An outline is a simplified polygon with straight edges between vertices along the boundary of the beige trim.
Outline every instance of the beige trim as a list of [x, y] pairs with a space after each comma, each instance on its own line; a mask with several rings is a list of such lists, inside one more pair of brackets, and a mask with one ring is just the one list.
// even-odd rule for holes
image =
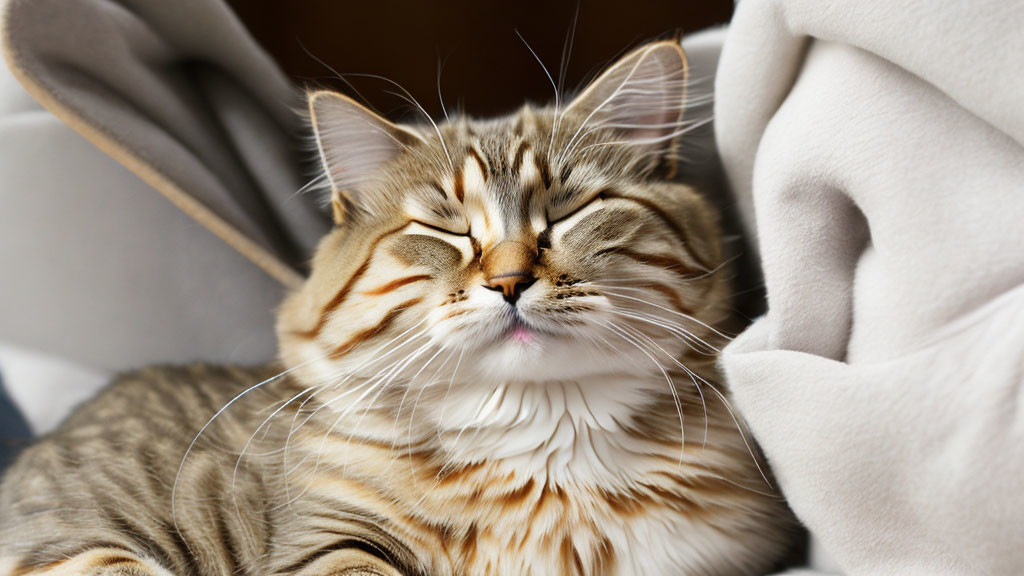
[[162, 194], [178, 208], [208, 229], [286, 287], [294, 289], [304, 283], [304, 278], [292, 268], [217, 215], [206, 206], [188, 194], [166, 176], [134, 154], [112, 136], [97, 128], [59, 101], [44, 87], [36, 82], [19, 64], [8, 33], [9, 13], [13, 2], [7, 2], [0, 18], [0, 51], [15, 77], [30, 95], [44, 107], [92, 143]]

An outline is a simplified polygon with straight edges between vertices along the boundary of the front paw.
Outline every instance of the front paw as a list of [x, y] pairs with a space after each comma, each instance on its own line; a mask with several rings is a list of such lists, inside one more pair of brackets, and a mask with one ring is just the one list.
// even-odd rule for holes
[[358, 549], [345, 549], [321, 557], [310, 563], [295, 575], [297, 576], [404, 576], [398, 569], [378, 557]]
[[15, 564], [15, 568], [9, 572], [0, 572], [12, 576], [173, 576], [173, 574], [150, 560], [135, 555], [127, 551], [114, 548], [103, 548], [90, 550], [64, 560], [36, 566], [26, 566]]

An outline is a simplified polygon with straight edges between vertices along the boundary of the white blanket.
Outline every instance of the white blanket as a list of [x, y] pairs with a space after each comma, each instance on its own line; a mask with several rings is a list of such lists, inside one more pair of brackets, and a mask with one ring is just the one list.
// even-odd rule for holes
[[744, 0], [739, 6], [724, 47], [717, 80], [716, 129], [723, 161], [750, 228], [759, 238], [770, 312], [728, 347], [723, 361], [738, 403], [762, 445], [792, 506], [847, 574], [1024, 574], [1024, 187], [1024, 2], [989, 0]]

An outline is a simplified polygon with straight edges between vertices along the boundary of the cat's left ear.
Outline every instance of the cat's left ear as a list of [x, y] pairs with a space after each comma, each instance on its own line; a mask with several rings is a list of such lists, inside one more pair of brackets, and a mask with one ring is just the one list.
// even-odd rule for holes
[[[670, 171], [674, 170], [674, 152], [683, 115], [688, 67], [684, 51], [677, 41], [659, 41], [637, 48], [621, 58], [587, 87], [566, 109], [565, 116], [574, 120], [566, 128], [579, 141], [587, 131], [600, 127], [606, 127], [614, 131], [617, 141], [642, 148], [651, 158], [650, 168], [663, 161], [668, 163]], [[575, 148], [594, 143], [581, 141]]]
[[332, 190], [332, 205], [335, 223], [340, 224], [344, 219], [353, 192], [357, 192], [368, 182], [379, 175], [381, 168], [404, 148], [422, 140], [413, 132], [392, 123], [344, 95], [331, 91], [323, 90], [311, 92], [307, 96], [309, 110], [321, 161]]

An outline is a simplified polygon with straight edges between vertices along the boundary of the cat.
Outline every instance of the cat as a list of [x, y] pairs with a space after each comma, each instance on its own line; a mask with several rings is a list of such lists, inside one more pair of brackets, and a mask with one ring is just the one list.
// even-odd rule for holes
[[729, 317], [730, 295], [716, 213], [697, 190], [670, 181], [683, 124], [688, 66], [678, 42], [662, 41], [641, 46], [618, 60], [571, 102], [523, 109], [507, 117], [483, 121], [457, 117], [441, 124], [395, 125], [340, 93], [319, 90], [308, 93], [309, 111], [336, 226], [318, 245], [307, 282], [284, 300], [279, 312], [280, 365], [253, 368], [202, 365], [148, 368], [123, 377], [19, 458], [0, 489], [0, 574], [19, 575], [527, 575], [721, 575], [765, 573], [789, 550], [796, 524], [728, 403], [728, 392], [716, 370], [716, 352], [726, 339], [717, 327]]

